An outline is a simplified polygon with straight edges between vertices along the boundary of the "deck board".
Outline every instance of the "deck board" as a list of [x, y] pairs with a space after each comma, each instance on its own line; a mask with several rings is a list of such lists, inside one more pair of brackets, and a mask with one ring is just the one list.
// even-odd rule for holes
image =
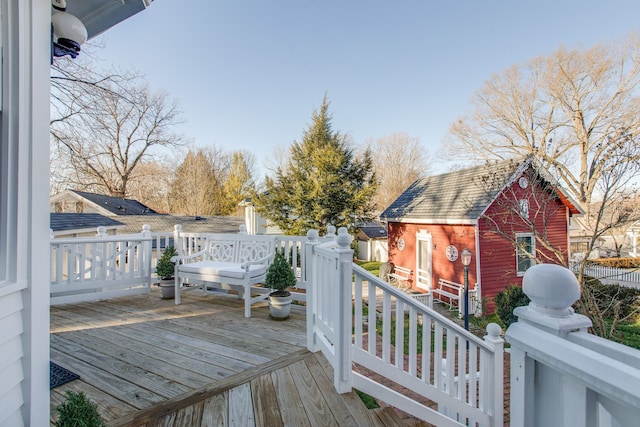
[[267, 303], [256, 304], [252, 309], [252, 318], [245, 318], [243, 301], [234, 297], [203, 295], [196, 292], [184, 294], [182, 304], [176, 306], [173, 300], [162, 300], [155, 288], [152, 293], [101, 301], [51, 306], [51, 358], [81, 376], [77, 379], [51, 391], [51, 421], [57, 417], [55, 407], [63, 401], [65, 390], [82, 391], [97, 404], [100, 413], [110, 426], [178, 427], [183, 426], [251, 425], [264, 426], [304, 426], [381, 425], [379, 417], [367, 410], [354, 393], [338, 395], [333, 388], [331, 366], [322, 355], [306, 351], [306, 323], [304, 307], [293, 305], [291, 318], [280, 322], [269, 320]]

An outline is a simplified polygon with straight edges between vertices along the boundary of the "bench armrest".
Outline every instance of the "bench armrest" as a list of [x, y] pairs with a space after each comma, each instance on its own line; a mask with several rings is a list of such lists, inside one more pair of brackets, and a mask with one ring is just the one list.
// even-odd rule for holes
[[184, 264], [188, 263], [193, 262], [204, 256], [207, 252], [206, 249], [191, 254], [189, 255], [179, 256], [175, 256], [171, 258], [171, 262], [173, 262], [177, 264]]
[[261, 258], [251, 261], [246, 261], [241, 264], [241, 268], [248, 271], [249, 267], [252, 265], [269, 263], [269, 261], [273, 258], [274, 254], [271, 254]]

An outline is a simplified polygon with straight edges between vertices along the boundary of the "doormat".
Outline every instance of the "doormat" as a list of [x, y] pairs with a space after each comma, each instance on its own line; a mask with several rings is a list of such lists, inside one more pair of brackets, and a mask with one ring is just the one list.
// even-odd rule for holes
[[60, 366], [53, 362], [50, 362], [50, 389], [52, 389], [66, 383], [76, 379], [80, 378], [79, 375], [72, 372]]

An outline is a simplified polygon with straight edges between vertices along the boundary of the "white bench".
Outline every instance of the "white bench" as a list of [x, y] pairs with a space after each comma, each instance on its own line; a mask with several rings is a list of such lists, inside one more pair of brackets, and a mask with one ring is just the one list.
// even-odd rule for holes
[[434, 296], [434, 299], [453, 307], [455, 301], [456, 306], [462, 299], [464, 290], [464, 285], [458, 283], [443, 279], [438, 279], [438, 288], [431, 289]]
[[399, 266], [394, 266], [392, 272], [387, 275], [387, 282], [394, 284], [399, 288], [404, 284], [407, 288], [409, 285], [410, 277], [412, 273], [411, 269]]
[[[268, 298], [270, 290], [266, 288], [254, 286], [264, 282], [268, 267], [273, 259], [276, 246], [276, 236], [236, 234], [207, 234], [205, 249], [189, 255], [172, 257], [175, 264], [175, 304], [181, 304], [180, 292], [186, 290], [188, 283], [190, 289], [202, 289], [204, 294], [210, 289], [234, 290], [238, 292], [239, 298], [244, 298], [245, 317], [251, 317], [251, 305]], [[252, 298], [252, 293], [258, 295]]]
[[[450, 306], [452, 308], [454, 304], [458, 306], [459, 312], [464, 309], [464, 304], [460, 304], [461, 301], [464, 302], [464, 285], [462, 284], [443, 279], [438, 279], [438, 288], [430, 289], [434, 299]], [[476, 294], [476, 289], [469, 290], [469, 297], [470, 301], [469, 310], [470, 314], [473, 314], [475, 310], [475, 305], [472, 301]]]

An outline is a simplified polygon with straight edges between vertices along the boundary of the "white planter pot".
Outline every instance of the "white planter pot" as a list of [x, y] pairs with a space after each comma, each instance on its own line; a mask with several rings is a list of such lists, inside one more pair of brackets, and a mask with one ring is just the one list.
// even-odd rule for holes
[[175, 283], [174, 279], [162, 279], [159, 283], [159, 285], [161, 289], [162, 295], [162, 299], [174, 299], [175, 297]]
[[270, 317], [275, 320], [285, 320], [289, 317], [291, 304], [293, 297], [292, 295], [282, 297], [276, 296], [269, 296]]

